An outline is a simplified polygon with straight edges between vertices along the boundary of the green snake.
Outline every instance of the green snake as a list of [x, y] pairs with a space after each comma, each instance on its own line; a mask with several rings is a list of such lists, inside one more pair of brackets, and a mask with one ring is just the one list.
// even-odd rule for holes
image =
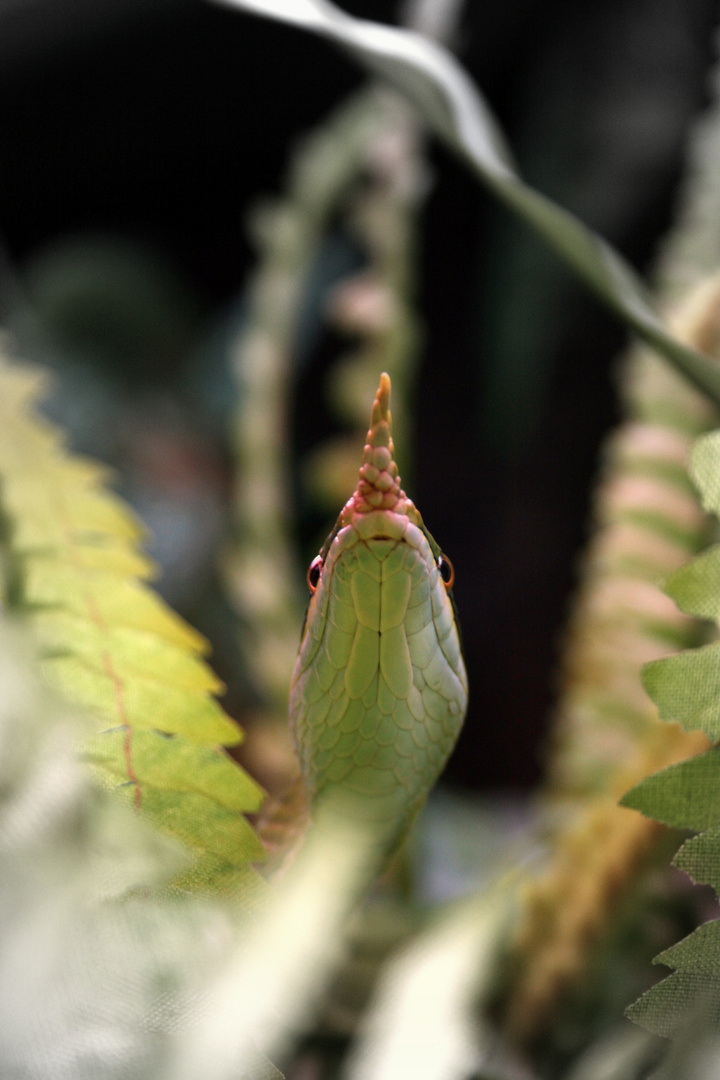
[[383, 372], [375, 399], [358, 484], [308, 573], [310, 598], [290, 692], [291, 729], [304, 780], [314, 804], [330, 792], [351, 798], [354, 814], [400, 835], [408, 827], [445, 764], [462, 726], [467, 704], [467, 681], [451, 590], [453, 575], [451, 564], [430, 535], [416, 507], [401, 488], [391, 435], [390, 378]]

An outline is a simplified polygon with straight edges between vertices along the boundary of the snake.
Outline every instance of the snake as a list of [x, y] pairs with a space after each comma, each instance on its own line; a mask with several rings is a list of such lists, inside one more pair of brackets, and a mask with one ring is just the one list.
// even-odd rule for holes
[[390, 405], [391, 379], [383, 372], [375, 395], [357, 486], [317, 556], [311, 562], [307, 576], [310, 595], [290, 691], [290, 727], [302, 775], [313, 806], [330, 794], [341, 794], [358, 819], [401, 836], [408, 829], [446, 763], [462, 727], [468, 700], [468, 686], [452, 589], [455, 570], [432, 537], [412, 500], [403, 492], [393, 446]]

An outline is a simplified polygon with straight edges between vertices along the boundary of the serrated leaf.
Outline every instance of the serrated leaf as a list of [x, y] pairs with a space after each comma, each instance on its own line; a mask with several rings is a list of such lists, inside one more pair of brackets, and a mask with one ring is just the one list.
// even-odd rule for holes
[[[237, 933], [245, 919], [238, 910], [244, 897], [233, 897], [232, 906], [200, 897], [162, 895], [175, 874], [185, 877], [189, 851], [153, 830], [139, 815], [92, 788], [71, 747], [86, 727], [86, 718], [50, 693], [39, 681], [35, 652], [28, 638], [6, 613], [0, 624], [0, 820], [2, 943], [3, 962], [0, 966], [0, 1075], [5, 1080], [81, 1080], [147, 1080], [167, 1075], [175, 1042], [182, 1041], [219, 963], [241, 943]], [[248, 866], [228, 868], [223, 879], [228, 892], [240, 882], [250, 896], [258, 891]], [[247, 1077], [261, 1078], [268, 1072], [251, 1068]]]
[[654, 959], [653, 963], [660, 963], [679, 971], [693, 971], [706, 974], [717, 975], [720, 970], [720, 920], [712, 920], [703, 924], [675, 945], [665, 950]]
[[720, 739], [720, 643], [713, 644], [683, 652], [673, 656], [646, 664], [642, 673], [642, 681], [647, 692], [658, 706], [661, 719], [680, 723], [687, 731], [702, 730], [712, 742]]
[[417, 33], [352, 17], [327, 0], [215, 0], [226, 5], [290, 23], [322, 35], [349, 51], [360, 63], [395, 85], [410, 99], [433, 131], [457, 152], [498, 198], [525, 220], [626, 323], [663, 354], [716, 401], [720, 403], [720, 367], [703, 354], [679, 342], [667, 330], [649, 302], [645, 286], [620, 254], [571, 214], [525, 184], [516, 171], [500, 128], [477, 88], [453, 56], [441, 46]]
[[[61, 485], [71, 482], [79, 488], [89, 491], [112, 482], [114, 475], [114, 471], [102, 463], [77, 455], [71, 457], [62, 457], [62, 440], [58, 432], [47, 425], [47, 421], [40, 419], [43, 426], [38, 433], [41, 443], [43, 434], [47, 437], [47, 450], [59, 454], [56, 459], [51, 458], [48, 463], [47, 475], [51, 480], [55, 474]], [[6, 501], [13, 504], [17, 501], [22, 505], [32, 505], [35, 501], [37, 493], [32, 488], [40, 481], [32, 476], [24, 481], [17, 475], [8, 477], [5, 487]], [[23, 456], [21, 449], [10, 447], [8, 453], [8, 459], [14, 451], [16, 465], [21, 464]], [[130, 517], [136, 531], [143, 532], [140, 523], [131, 513]]]
[[[108, 502], [97, 494], [81, 490], [74, 491], [72, 500], [48, 497], [48, 484], [55, 478], [50, 476], [46, 482], [25, 484], [21, 487], [7, 484], [4, 500], [9, 515], [14, 523], [13, 540], [19, 551], [50, 546], [61, 547], [69, 541], [75, 542], [108, 536], [133, 541], [143, 538], [143, 531], [131, 515], [114, 499], [108, 498]], [[66, 478], [71, 484], [73, 478]]]
[[699, 438], [694, 445], [690, 458], [689, 471], [701, 494], [702, 504], [705, 509], [720, 516], [720, 431], [713, 431]]
[[[264, 850], [256, 833], [245, 817], [222, 806], [215, 801], [200, 794], [147, 788], [143, 800], [143, 813], [159, 824], [163, 832], [175, 837], [202, 855], [209, 854], [232, 865], [243, 866], [263, 859]], [[129, 803], [133, 801], [132, 792], [126, 788], [124, 794]]]
[[235, 908], [245, 909], [250, 912], [257, 912], [263, 899], [264, 883], [250, 863], [235, 865], [209, 852], [196, 852], [196, 856], [191, 865], [173, 879], [173, 888], [181, 892], [193, 893], [198, 892], [212, 892], [213, 894], [232, 895]]
[[55, 609], [36, 613], [34, 619], [39, 636], [49, 654], [70, 654], [81, 658], [85, 664], [103, 672], [107, 672], [107, 657], [111, 654], [114, 671], [121, 677], [142, 675], [155, 679], [161, 672], [163, 681], [175, 687], [194, 692], [218, 693], [224, 691], [224, 685], [211, 669], [197, 656], [149, 631], [120, 626], [102, 629], [88, 617], [63, 610]]
[[262, 858], [263, 848], [243, 813], [257, 811], [263, 792], [219, 747], [238, 744], [243, 733], [212, 696], [223, 686], [201, 657], [208, 644], [139, 579], [151, 576], [155, 567], [136, 547], [144, 530], [123, 502], [104, 488], [109, 472], [103, 467], [68, 454], [56, 429], [34, 413], [34, 395], [43, 380], [0, 357], [0, 499], [10, 539], [8, 555], [12, 568], [13, 595], [46, 651], [44, 666], [49, 678], [67, 697], [94, 713], [96, 734], [87, 741], [86, 754], [91, 772], [102, 785], [112, 788], [166, 833], [182, 841], [195, 855], [194, 863], [182, 874], [182, 888], [236, 890], [258, 878], [250, 864]]
[[65, 548], [56, 549], [57, 561], [68, 562], [72, 557], [73, 563], [78, 569], [87, 570], [105, 571], [118, 575], [150, 580], [157, 576], [157, 567], [151, 559], [117, 542], [111, 537], [104, 537], [96, 543], [73, 544], [71, 549]]
[[720, 749], [714, 748], [707, 752], [669, 767], [648, 777], [625, 794], [621, 800], [621, 805], [638, 810], [646, 815], [675, 828], [685, 828], [700, 831], [720, 823]]
[[720, 859], [717, 855], [720, 851], [720, 825], [686, 841], [681, 847], [673, 860], [674, 865], [688, 874], [698, 884], [706, 884], [712, 886], [720, 894]]
[[720, 1029], [720, 977], [696, 972], [678, 971], [654, 986], [629, 1007], [626, 1014], [629, 1018], [654, 1034], [670, 1039], [684, 1031], [692, 1020], [701, 1017], [706, 1024], [716, 1030]]
[[[200, 792], [231, 810], [241, 812], [258, 810], [264, 796], [262, 788], [216, 747], [198, 745], [179, 736], [168, 737], [154, 730], [132, 732], [132, 763], [134, 772], [142, 786], [147, 783], [159, 789]], [[83, 757], [95, 765], [102, 767], [123, 780], [127, 778], [123, 760], [126, 733], [120, 729], [97, 734], [83, 743]]]
[[98, 713], [104, 727], [120, 725], [143, 729], [152, 728], [171, 734], [181, 735], [192, 741], [235, 745], [241, 741], [241, 730], [225, 713], [217, 702], [209, 696], [174, 688], [167, 683], [140, 677], [119, 676], [109, 658], [107, 672], [101, 672], [87, 665], [79, 657], [67, 656], [46, 660], [44, 666], [52, 682], [62, 693]]
[[[720, 747], [716, 746], [703, 754], [674, 765], [645, 779], [623, 797], [621, 802], [671, 826], [700, 830], [702, 834], [684, 843], [673, 863], [690, 874], [694, 881], [720, 887]], [[633, 1004], [626, 1015], [652, 1032], [668, 1037], [680, 1033], [693, 1020], [716, 1031], [720, 1029], [720, 923], [709, 923], [655, 959], [677, 970]], [[678, 722], [689, 732], [700, 728], [712, 742], [720, 741], [720, 643], [714, 643], [647, 664], [643, 671], [643, 685], [658, 707], [661, 719]], [[720, 620], [720, 546], [714, 546], [668, 578], [666, 590], [684, 612]], [[700, 438], [692, 453], [692, 472], [705, 508], [720, 513], [720, 431]]]
[[184, 648], [203, 654], [210, 648], [204, 637], [186, 623], [159, 597], [139, 582], [105, 570], [89, 570], [68, 564], [63, 560], [48, 556], [27, 558], [23, 563], [24, 598], [27, 604], [60, 609], [93, 619], [99, 627], [123, 626], [148, 631]]
[[713, 545], [700, 554], [691, 562], [669, 575], [664, 584], [664, 589], [683, 612], [703, 618], [718, 620], [720, 616], [720, 545]]

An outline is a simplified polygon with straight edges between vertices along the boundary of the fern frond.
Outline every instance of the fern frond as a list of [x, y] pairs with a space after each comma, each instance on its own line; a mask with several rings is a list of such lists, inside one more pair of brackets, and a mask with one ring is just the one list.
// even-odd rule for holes
[[[521, 918], [511, 947], [512, 973], [504, 1006], [504, 1023], [515, 1041], [530, 1044], [547, 1036], [611, 932], [628, 891], [641, 872], [669, 858], [660, 826], [616, 805], [623, 792], [654, 771], [708, 748], [704, 734], [657, 723], [657, 711], [642, 689], [637, 673], [642, 663], [697, 641], [697, 626], [658, 591], [657, 584], [708, 542], [708, 522], [692, 494], [686, 467], [693, 437], [710, 426], [716, 415], [705, 400], [645, 349], [634, 350], [622, 373], [627, 417], [605, 448], [605, 469], [595, 500], [596, 532], [585, 558], [582, 583], [566, 641], [563, 687], [558, 704], [548, 797], [552, 814], [546, 866], [527, 884]], [[674, 330], [688, 342], [719, 348], [720, 339], [706, 332], [720, 305], [720, 279], [713, 278], [688, 296], [675, 315]]]
[[[716, 744], [704, 754], [650, 776], [623, 796], [622, 804], [674, 827], [693, 830], [697, 835], [683, 844], [673, 862], [698, 884], [709, 884], [720, 893], [720, 749]], [[675, 946], [660, 954], [655, 960], [676, 970], [640, 998], [628, 1010], [629, 1017], [657, 1035], [670, 1036], [679, 1033], [698, 1012], [713, 1029], [720, 1032], [720, 919], [705, 924]], [[643, 671], [644, 685], [658, 707], [661, 719], [679, 723], [687, 731], [702, 731], [714, 745], [720, 738], [720, 645], [714, 643], [648, 664]], [[669, 577], [665, 589], [684, 612], [713, 619], [720, 627], [720, 545], [716, 545]], [[707, 510], [720, 515], [720, 430], [697, 441], [691, 457], [691, 473]]]
[[110, 475], [104, 467], [69, 454], [57, 429], [37, 414], [36, 403], [45, 385], [43, 376], [0, 355], [0, 506], [5, 524], [5, 603], [22, 611], [43, 646], [47, 676], [70, 700], [88, 708], [97, 719], [96, 730], [82, 749], [96, 779], [114, 789], [166, 833], [183, 841], [196, 855], [195, 864], [179, 884], [182, 888], [241, 889], [258, 879], [250, 864], [263, 856], [263, 848], [244, 814], [258, 810], [263, 791], [222, 749], [241, 742], [242, 732], [214, 698], [223, 686], [202, 658], [208, 644], [145, 584], [155, 570], [138, 546], [144, 532], [127, 507], [104, 487]]
[[[295, 760], [287, 734], [288, 673], [296, 660], [298, 633], [307, 600], [303, 565], [297, 565], [291, 510], [299, 495], [292, 485], [291, 448], [288, 441], [291, 387], [296, 379], [297, 351], [315, 320], [324, 320], [362, 346], [336, 364], [326, 394], [341, 426], [354, 425], [352, 434], [327, 439], [307, 457], [301, 468], [301, 500], [332, 520], [356, 482], [358, 440], [366, 431], [365, 402], [373, 399], [379, 371], [386, 370], [393, 380], [393, 422], [398, 447], [411, 441], [396, 434], [409, 428], [402, 390], [411, 375], [415, 329], [407, 293], [412, 259], [412, 219], [422, 185], [416, 182], [416, 122], [405, 105], [385, 88], [371, 86], [354, 93], [323, 124], [303, 139], [290, 163], [284, 195], [277, 201], [264, 201], [253, 210], [249, 222], [252, 240], [258, 250], [258, 264], [248, 291], [248, 311], [229, 349], [237, 391], [234, 433], [237, 483], [233, 509], [234, 531], [224, 565], [229, 596], [246, 627], [242, 644], [250, 679], [263, 706], [262, 721], [274, 724], [287, 748], [288, 776], [295, 774]], [[317, 268], [340, 220], [368, 261], [361, 274], [345, 271], [339, 282], [319, 284]], [[391, 168], [382, 149], [390, 139], [396, 148]], [[358, 176], [363, 178], [360, 194], [356, 191]]]

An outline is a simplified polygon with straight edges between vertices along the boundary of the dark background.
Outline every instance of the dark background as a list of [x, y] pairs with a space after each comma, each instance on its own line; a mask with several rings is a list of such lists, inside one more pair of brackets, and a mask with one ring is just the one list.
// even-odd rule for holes
[[[107, 348], [93, 369], [68, 367], [63, 417], [79, 447], [131, 465], [140, 507], [152, 520], [154, 503], [142, 498], [143, 468], [167, 495], [193, 485], [207, 500], [175, 523], [186, 539], [181, 555], [167, 542], [168, 595], [191, 617], [203, 623], [202, 586], [215, 513], [220, 526], [230, 455], [211, 408], [194, 402], [177, 355], [190, 354], [238, 301], [254, 260], [243, 216], [257, 197], [279, 191], [295, 139], [321, 121], [341, 97], [363, 80], [358, 67], [328, 44], [303, 33], [195, 0], [37, 1], [0, 5], [0, 113], [5, 152], [0, 157], [0, 228], [4, 260], [0, 297], [4, 320], [27, 329], [29, 305], [57, 313], [58, 280], [92, 272], [83, 258], [96, 242], [145, 255], [150, 291], [157, 286], [176, 317], [153, 331], [147, 351]], [[624, 331], [533, 237], [494, 202], [445, 150], [431, 146], [433, 185], [424, 215], [418, 304], [426, 329], [417, 399], [416, 502], [453, 561], [472, 693], [468, 722], [447, 776], [468, 787], [527, 787], [539, 777], [560, 632], [586, 523], [599, 441], [616, 416], [612, 364], [625, 339]], [[456, 49], [500, 119], [526, 178], [602, 233], [645, 273], [672, 216], [689, 126], [705, 103], [718, 14], [716, 0], [470, 0], [461, 19]], [[397, 5], [382, 0], [341, 4], [353, 14], [392, 22]], [[204, 618], [225, 676], [232, 664], [220, 621]], [[111, 419], [118, 396], [126, 403], [123, 433]]]

